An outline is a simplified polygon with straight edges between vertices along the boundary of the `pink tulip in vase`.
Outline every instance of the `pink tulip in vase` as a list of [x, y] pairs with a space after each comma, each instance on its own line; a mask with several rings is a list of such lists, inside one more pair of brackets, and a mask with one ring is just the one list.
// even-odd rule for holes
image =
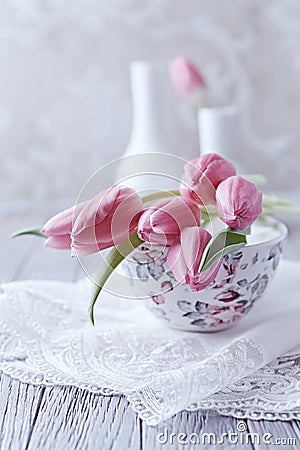
[[201, 156], [212, 151], [232, 161], [238, 156], [237, 152], [238, 126], [238, 112], [237, 107], [233, 104], [222, 106], [210, 105], [208, 92], [209, 90], [205, 78], [194, 63], [190, 60], [183, 56], [178, 56], [169, 63], [169, 73], [171, 81], [175, 91], [184, 101], [188, 102], [198, 109], [197, 117], [200, 152]]
[[82, 202], [54, 216], [41, 228], [22, 231], [15, 235], [34, 234], [45, 238], [45, 246], [69, 250], [74, 258], [97, 253], [110, 248], [103, 258], [105, 264], [98, 275], [90, 305], [90, 318], [94, 324], [94, 308], [97, 300], [105, 291], [107, 285], [117, 285], [114, 279], [117, 275], [123, 279], [124, 288], [119, 295], [134, 298], [144, 299], [147, 306], [157, 317], [177, 328], [204, 332], [221, 330], [230, 327], [248, 313], [265, 291], [276, 271], [287, 235], [287, 230], [284, 224], [270, 217], [278, 205], [287, 209], [291, 205], [263, 195], [251, 181], [237, 175], [234, 165], [217, 154], [206, 154], [185, 164], [183, 180], [179, 190], [154, 192], [142, 198], [134, 189], [116, 185], [101, 192], [89, 201]]

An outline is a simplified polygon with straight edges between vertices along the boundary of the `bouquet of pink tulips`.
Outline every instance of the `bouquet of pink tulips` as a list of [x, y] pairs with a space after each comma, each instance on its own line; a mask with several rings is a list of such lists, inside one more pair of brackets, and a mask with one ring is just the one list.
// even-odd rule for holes
[[[131, 188], [115, 185], [100, 193], [90, 200], [76, 205], [54, 216], [42, 228], [25, 230], [13, 235], [34, 234], [45, 238], [45, 246], [60, 249], [70, 250], [72, 256], [89, 255], [112, 247], [106, 258], [107, 264], [100, 276], [91, 303], [91, 319], [94, 324], [94, 305], [105, 283], [121, 261], [145, 241], [154, 245], [165, 246], [167, 250], [167, 260], [177, 282], [188, 285], [193, 291], [202, 290], [214, 280], [219, 269], [222, 257], [246, 244], [251, 225], [263, 212], [272, 213], [272, 208], [279, 202], [266, 197], [263, 208], [263, 196], [252, 182], [238, 175], [232, 163], [215, 154], [207, 154], [184, 164], [184, 175], [180, 190], [155, 193], [142, 198]], [[212, 217], [217, 217], [224, 223], [224, 227], [213, 236], [205, 228]], [[290, 206], [286, 202], [282, 206]]]

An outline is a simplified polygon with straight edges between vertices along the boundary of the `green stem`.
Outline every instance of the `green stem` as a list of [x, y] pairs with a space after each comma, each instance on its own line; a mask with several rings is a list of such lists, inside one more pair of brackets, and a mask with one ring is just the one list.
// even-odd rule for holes
[[146, 196], [142, 198], [144, 204], [146, 204], [150, 202], [168, 197], [174, 196], [178, 196], [180, 195], [180, 191], [178, 190], [171, 190], [169, 191], [160, 191], [152, 194], [146, 195]]
[[120, 263], [136, 248], [144, 242], [138, 237], [136, 232], [129, 237], [129, 239], [114, 247], [112, 249], [107, 256], [105, 260], [105, 270], [100, 269], [99, 274], [100, 278], [97, 284], [96, 283], [96, 288], [93, 294], [90, 307], [90, 319], [93, 325], [95, 324], [94, 317], [94, 308], [99, 295], [101, 292], [104, 285], [113, 272]]
[[268, 195], [264, 194], [263, 197], [263, 213], [264, 215], [287, 214], [299, 214], [300, 212], [300, 205], [296, 203], [288, 201], [283, 200], [273, 195]]

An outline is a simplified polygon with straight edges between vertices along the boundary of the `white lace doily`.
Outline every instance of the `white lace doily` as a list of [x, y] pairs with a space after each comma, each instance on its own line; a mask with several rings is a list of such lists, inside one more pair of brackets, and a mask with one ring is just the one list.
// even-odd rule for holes
[[86, 280], [75, 283], [39, 281], [14, 282], [3, 285], [0, 297], [0, 370], [24, 382], [45, 385], [71, 385], [106, 395], [124, 394], [140, 417], [152, 426], [182, 410], [215, 409], [224, 414], [246, 418], [288, 419], [300, 417], [300, 345], [300, 331], [298, 323], [300, 311], [300, 301], [297, 284], [300, 272], [300, 264], [283, 260], [277, 276], [265, 297], [257, 303], [251, 313], [238, 324], [229, 330], [212, 334], [191, 333], [173, 330], [159, 323], [144, 306], [143, 302], [118, 299], [106, 295], [97, 305], [95, 328], [89, 324], [87, 311], [91, 284]]

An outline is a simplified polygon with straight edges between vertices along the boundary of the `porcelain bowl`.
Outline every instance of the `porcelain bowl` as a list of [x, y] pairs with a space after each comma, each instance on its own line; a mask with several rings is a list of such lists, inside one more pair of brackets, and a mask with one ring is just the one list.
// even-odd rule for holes
[[147, 308], [161, 320], [173, 327], [191, 331], [210, 332], [222, 330], [230, 327], [245, 316], [263, 295], [270, 284], [276, 272], [288, 234], [286, 225], [274, 218], [264, 218], [253, 225], [251, 234], [246, 245], [237, 251], [228, 254], [223, 257], [220, 270], [214, 281], [204, 290], [197, 292], [192, 292], [189, 287], [177, 283], [171, 270], [166, 260], [166, 249], [158, 246], [151, 246], [145, 243], [133, 252], [130, 259], [123, 261], [123, 269], [130, 279], [132, 291], [137, 298], [144, 298]]

